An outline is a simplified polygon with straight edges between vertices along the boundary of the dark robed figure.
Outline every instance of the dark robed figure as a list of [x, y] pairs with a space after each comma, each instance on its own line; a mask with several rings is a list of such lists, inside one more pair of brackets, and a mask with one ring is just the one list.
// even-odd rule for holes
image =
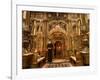
[[53, 49], [53, 43], [52, 45], [51, 41], [49, 41], [47, 46], [48, 50], [48, 62], [51, 63], [52, 61]]

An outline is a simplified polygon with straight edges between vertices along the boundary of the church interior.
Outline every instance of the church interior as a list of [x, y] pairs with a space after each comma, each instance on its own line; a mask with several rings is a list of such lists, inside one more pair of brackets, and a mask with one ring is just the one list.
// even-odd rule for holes
[[23, 10], [22, 13], [22, 69], [41, 68], [57, 68], [68, 67], [89, 66], [90, 64], [90, 59], [89, 54], [90, 56], [89, 47], [89, 23], [90, 19], [89, 18], [89, 14], [84, 13], [80, 13], [54, 12], [49, 12], [33, 11], [29, 11]]

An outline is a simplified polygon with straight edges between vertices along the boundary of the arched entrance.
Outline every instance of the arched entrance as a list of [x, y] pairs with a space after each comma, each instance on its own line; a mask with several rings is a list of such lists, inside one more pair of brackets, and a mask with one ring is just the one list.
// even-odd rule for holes
[[61, 41], [56, 41], [54, 44], [54, 58], [62, 58], [63, 56], [63, 43], [62, 45]]
[[65, 30], [63, 29], [58, 25], [56, 27], [51, 30], [48, 34], [48, 38], [52, 41], [54, 48], [54, 53], [53, 58], [62, 59], [64, 59], [65, 56], [64, 56], [66, 53], [65, 49], [66, 47], [66, 36], [67, 34]]

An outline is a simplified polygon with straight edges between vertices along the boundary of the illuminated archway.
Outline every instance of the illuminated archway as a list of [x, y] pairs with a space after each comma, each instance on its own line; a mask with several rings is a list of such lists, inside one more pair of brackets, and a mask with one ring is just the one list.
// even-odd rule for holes
[[[65, 51], [66, 47], [67, 49], [66, 43], [67, 45], [67, 39], [66, 41], [67, 37], [67, 32], [58, 25], [56, 25], [56, 27], [51, 30], [48, 34], [48, 37], [52, 42], [54, 46], [54, 53], [56, 56], [58, 52], [60, 56], [58, 57], [64, 58], [65, 56], [66, 49]], [[54, 57], [55, 57], [55, 56], [54, 55]]]

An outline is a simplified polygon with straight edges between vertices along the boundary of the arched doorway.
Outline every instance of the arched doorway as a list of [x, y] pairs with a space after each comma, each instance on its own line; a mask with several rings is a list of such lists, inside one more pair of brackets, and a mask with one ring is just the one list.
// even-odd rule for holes
[[54, 48], [54, 53], [53, 58], [62, 59], [66, 58], [65, 57], [66, 51], [65, 52], [66, 44], [67, 43], [66, 40], [67, 35], [66, 37], [67, 33], [63, 28], [61, 28], [58, 24], [56, 27], [51, 30], [48, 34], [48, 38], [52, 41]]
[[63, 47], [61, 41], [56, 41], [54, 45], [54, 58], [62, 58], [63, 54]]

